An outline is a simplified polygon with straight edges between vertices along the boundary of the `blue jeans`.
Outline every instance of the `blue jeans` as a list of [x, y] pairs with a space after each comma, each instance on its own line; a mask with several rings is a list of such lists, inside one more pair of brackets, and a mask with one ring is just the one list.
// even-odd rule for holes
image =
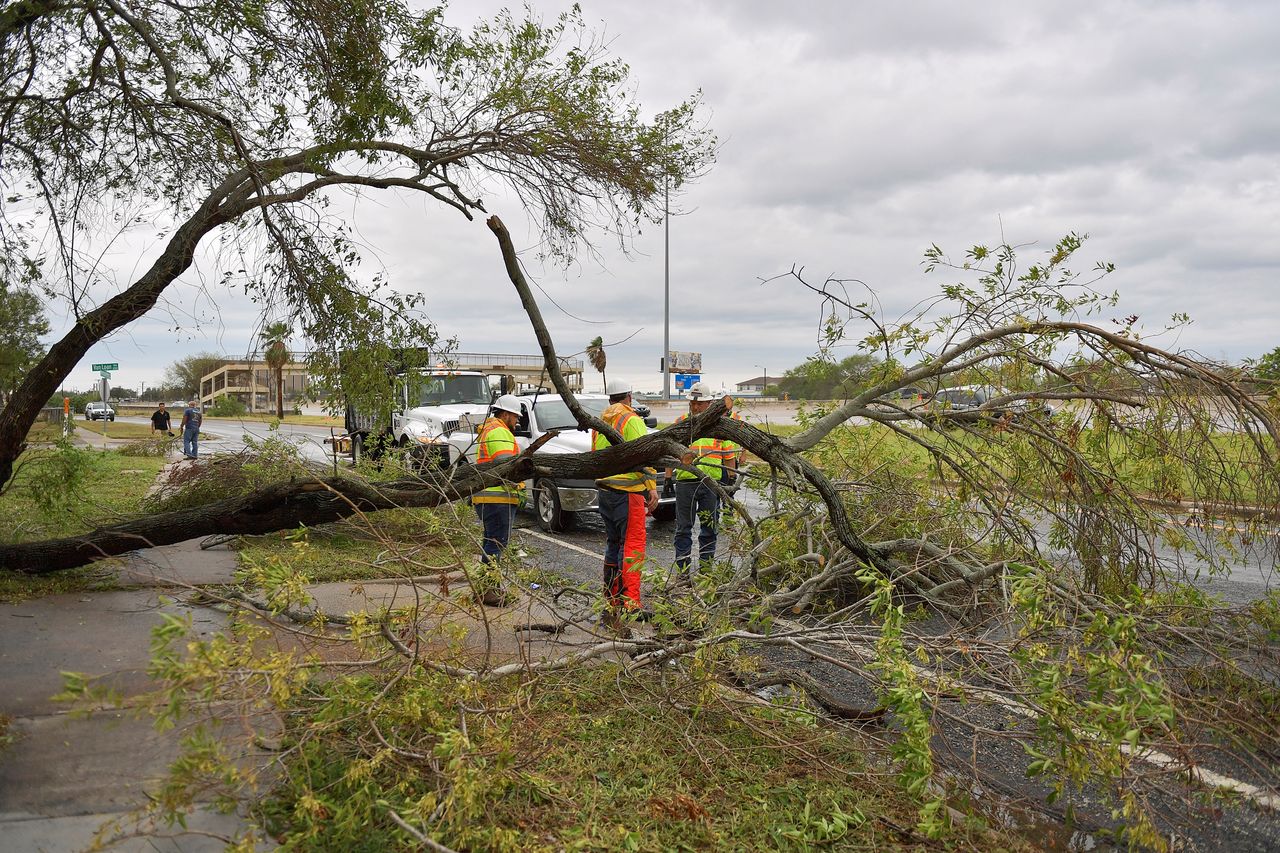
[[192, 458], [198, 457], [198, 448], [199, 428], [192, 428], [188, 427], [183, 429], [183, 454]]
[[699, 523], [699, 566], [707, 566], [714, 560], [716, 545], [720, 503], [718, 495], [698, 480], [677, 480], [675, 484], [676, 512], [676, 527], [674, 543], [677, 568], [688, 570], [691, 561], [692, 533], [695, 514]]
[[483, 528], [482, 553], [482, 564], [490, 564], [507, 548], [517, 507], [513, 504], [493, 503], [474, 504], [474, 506]]

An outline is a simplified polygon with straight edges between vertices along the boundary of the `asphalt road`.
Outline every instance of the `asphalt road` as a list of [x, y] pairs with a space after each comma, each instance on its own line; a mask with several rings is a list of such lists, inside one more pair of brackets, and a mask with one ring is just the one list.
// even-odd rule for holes
[[[272, 433], [270, 424], [258, 421], [207, 418], [202, 425], [202, 433], [215, 438], [202, 444], [201, 449], [202, 453], [212, 453], [224, 450], [241, 450], [244, 446], [244, 437], [249, 436], [256, 440], [268, 438]], [[295, 445], [306, 459], [318, 462], [332, 462], [331, 448], [323, 442], [333, 434], [342, 434], [346, 431], [340, 427], [315, 426], [281, 423], [276, 434]], [[117, 422], [149, 425], [149, 419], [141, 417], [119, 417]], [[173, 419], [175, 430], [182, 413], [178, 413]], [[340, 464], [344, 461], [339, 457]]]

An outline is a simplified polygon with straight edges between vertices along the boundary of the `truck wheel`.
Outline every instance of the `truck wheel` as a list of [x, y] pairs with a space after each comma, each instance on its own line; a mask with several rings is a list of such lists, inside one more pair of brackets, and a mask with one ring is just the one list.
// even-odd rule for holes
[[576, 513], [564, 511], [554, 484], [545, 480], [536, 480], [533, 487], [533, 507], [539, 526], [546, 531], [555, 533], [564, 532], [576, 526], [577, 517]]
[[353, 465], [358, 465], [364, 460], [366, 455], [365, 444], [365, 435], [361, 432], [357, 432], [352, 435], [351, 440], [351, 452]]

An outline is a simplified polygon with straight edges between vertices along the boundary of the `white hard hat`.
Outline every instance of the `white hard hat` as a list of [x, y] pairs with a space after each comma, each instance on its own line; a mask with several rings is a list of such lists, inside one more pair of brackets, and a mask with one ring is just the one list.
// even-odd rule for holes
[[606, 394], [611, 397], [617, 395], [624, 394], [628, 394], [632, 392], [632, 384], [624, 380], [612, 380], [607, 383], [606, 390]]
[[713, 396], [710, 390], [704, 382], [699, 381], [692, 384], [689, 388], [687, 394], [688, 399], [693, 400], [706, 400]]
[[498, 397], [491, 406], [495, 409], [512, 413], [517, 415], [521, 415], [521, 407], [519, 401], [514, 395], [509, 394], [505, 394]]

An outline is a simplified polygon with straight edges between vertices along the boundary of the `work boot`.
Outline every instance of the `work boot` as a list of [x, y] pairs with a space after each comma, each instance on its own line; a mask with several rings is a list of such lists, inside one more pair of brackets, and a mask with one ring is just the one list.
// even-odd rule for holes
[[692, 586], [692, 580], [690, 568], [691, 564], [689, 558], [678, 558], [675, 562], [673, 569], [675, 586], [688, 588]]

